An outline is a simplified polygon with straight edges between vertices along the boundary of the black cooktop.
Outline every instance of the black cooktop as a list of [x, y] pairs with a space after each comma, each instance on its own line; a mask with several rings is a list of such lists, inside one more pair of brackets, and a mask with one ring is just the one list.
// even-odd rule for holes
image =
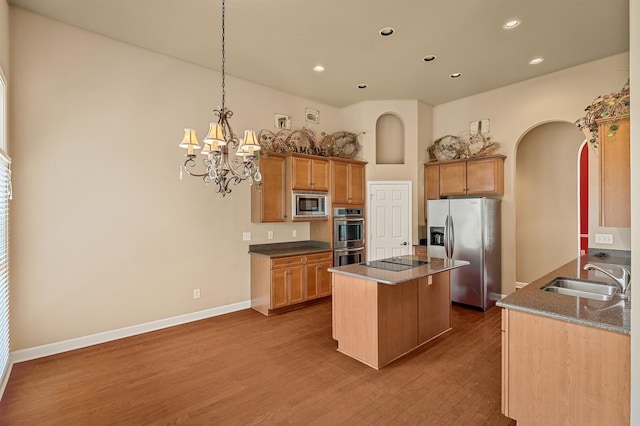
[[431, 262], [418, 260], [397, 258], [390, 258], [386, 259], [372, 261], [368, 261], [364, 263], [365, 266], [372, 267], [385, 270], [394, 271], [402, 271], [430, 263]]

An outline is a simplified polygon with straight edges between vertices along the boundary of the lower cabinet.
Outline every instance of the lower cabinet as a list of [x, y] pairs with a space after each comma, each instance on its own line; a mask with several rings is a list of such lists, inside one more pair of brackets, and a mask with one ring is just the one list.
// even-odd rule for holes
[[522, 424], [557, 425], [629, 425], [630, 416], [630, 336], [610, 331], [507, 309], [502, 310], [502, 413]]
[[251, 255], [251, 298], [252, 308], [266, 315], [274, 314], [277, 309], [295, 306], [307, 301], [330, 295], [331, 291], [331, 274], [326, 270], [332, 266], [332, 251], [313, 254], [278, 258], [256, 255]]

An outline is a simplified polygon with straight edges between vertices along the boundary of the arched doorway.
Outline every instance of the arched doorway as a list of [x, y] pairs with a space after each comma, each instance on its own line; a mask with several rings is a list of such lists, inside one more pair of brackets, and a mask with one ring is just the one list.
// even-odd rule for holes
[[516, 286], [523, 286], [578, 256], [579, 227], [579, 206], [578, 175], [580, 151], [585, 139], [584, 135], [575, 125], [565, 122], [549, 122], [538, 125], [526, 133], [521, 139], [517, 147], [516, 158], [516, 184], [515, 189], [516, 211]]

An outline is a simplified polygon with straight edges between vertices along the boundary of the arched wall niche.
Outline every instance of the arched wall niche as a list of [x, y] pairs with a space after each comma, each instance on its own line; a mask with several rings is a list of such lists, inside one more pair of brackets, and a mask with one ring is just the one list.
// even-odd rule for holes
[[387, 164], [405, 164], [405, 128], [404, 123], [400, 116], [396, 113], [388, 112], [379, 116], [376, 122], [376, 164], [380, 165]]

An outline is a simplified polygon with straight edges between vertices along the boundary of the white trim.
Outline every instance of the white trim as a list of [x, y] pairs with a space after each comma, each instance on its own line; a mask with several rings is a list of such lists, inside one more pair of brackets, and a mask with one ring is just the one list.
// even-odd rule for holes
[[11, 352], [11, 358], [14, 363], [22, 362], [94, 345], [153, 331], [221, 315], [251, 308], [251, 301], [244, 301], [233, 304], [181, 315], [169, 318], [136, 325], [67, 340]]
[[3, 395], [10, 376], [12, 370], [13, 364], [12, 357], [10, 353], [9, 355], [8, 364], [5, 373], [4, 378], [3, 376], [2, 381], [0, 384], [0, 399], [1, 401]]
[[516, 281], [515, 284], [515, 288], [518, 289], [522, 288], [530, 283], [520, 282]]

